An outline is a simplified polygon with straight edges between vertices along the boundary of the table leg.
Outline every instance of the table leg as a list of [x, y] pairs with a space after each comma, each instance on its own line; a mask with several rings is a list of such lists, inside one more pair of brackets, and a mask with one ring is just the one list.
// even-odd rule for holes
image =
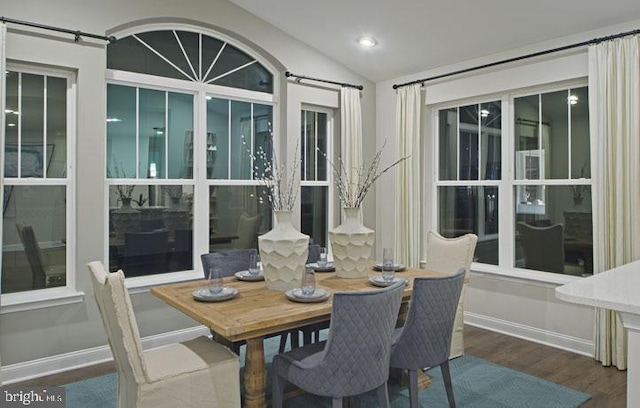
[[[409, 387], [409, 379], [407, 370], [400, 369], [396, 368], [390, 368], [390, 378], [394, 379], [400, 387]], [[418, 374], [418, 389], [421, 390], [431, 387], [431, 379], [426, 373], [419, 369]]]
[[259, 338], [247, 339], [246, 344], [245, 371], [244, 373], [245, 395], [245, 408], [262, 408], [266, 406], [266, 367], [264, 355], [263, 338]]

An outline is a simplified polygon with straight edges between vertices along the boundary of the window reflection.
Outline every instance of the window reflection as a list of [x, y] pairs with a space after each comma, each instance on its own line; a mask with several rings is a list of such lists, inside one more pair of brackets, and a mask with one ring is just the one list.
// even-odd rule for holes
[[[515, 223], [516, 255], [515, 266], [530, 269], [581, 276], [593, 273], [593, 250], [591, 196], [590, 186], [582, 184], [572, 186], [542, 185], [526, 186], [534, 191], [542, 191], [543, 195], [538, 200], [544, 201], [544, 206], [537, 206], [531, 202], [527, 204], [517, 203]], [[515, 192], [517, 198], [522, 190], [516, 185]], [[529, 207], [537, 207], [531, 210], [523, 211]]]
[[479, 237], [474, 258], [476, 262], [498, 265], [498, 251], [499, 247], [498, 226], [498, 187], [466, 186], [442, 186], [438, 188], [439, 216], [438, 232], [446, 238], [454, 238], [469, 233], [474, 233]]
[[310, 236], [311, 242], [326, 247], [328, 243], [327, 236], [328, 227], [327, 223], [328, 205], [328, 187], [324, 186], [301, 186], [301, 232]]
[[267, 195], [262, 186], [210, 186], [209, 193], [209, 235], [210, 251], [233, 248], [237, 249], [258, 248], [257, 243], [258, 236], [267, 232], [272, 228], [271, 210], [267, 203]]
[[108, 84], [107, 121], [107, 170], [109, 178], [132, 178], [187, 179], [193, 177], [193, 95]]
[[178, 185], [111, 185], [109, 192], [110, 205], [109, 264], [111, 270], [123, 269], [126, 277], [189, 270], [193, 269], [193, 187]]
[[439, 180], [501, 180], [501, 159], [502, 113], [500, 100], [484, 103], [464, 106], [439, 111]]
[[11, 293], [66, 285], [66, 188], [62, 186], [4, 186], [4, 197], [2, 273], [2, 293]]

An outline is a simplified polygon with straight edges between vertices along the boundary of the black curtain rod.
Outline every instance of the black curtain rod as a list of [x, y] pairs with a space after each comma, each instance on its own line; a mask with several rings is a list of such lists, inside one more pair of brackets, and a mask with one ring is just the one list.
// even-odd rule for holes
[[392, 89], [398, 89], [398, 88], [415, 84], [422, 83], [460, 74], [500, 65], [553, 53], [594, 44], [640, 33], [640, 29], [634, 30], [581, 42], [547, 50], [507, 59], [495, 62], [473, 67], [452, 72], [431, 77], [412, 81], [400, 84], [394, 84]]
[[36, 23], [8, 18], [4, 17], [0, 17], [0, 22], [4, 23], [8, 23], [28, 26], [41, 29], [48, 30], [65, 33], [74, 35], [74, 41], [78, 43], [81, 37], [86, 37], [108, 41], [109, 43], [113, 43], [117, 40], [115, 36], [106, 36], [94, 34], [68, 29], [57, 27]]
[[346, 83], [342, 83], [334, 81], [321, 79], [299, 75], [294, 74], [288, 71], [284, 73], [286, 77], [292, 77], [297, 78], [298, 81], [303, 80], [310, 80], [315, 81], [332, 84], [341, 86], [346, 87], [356, 88], [357, 89], [362, 90], [365, 88], [361, 85], [357, 85]]

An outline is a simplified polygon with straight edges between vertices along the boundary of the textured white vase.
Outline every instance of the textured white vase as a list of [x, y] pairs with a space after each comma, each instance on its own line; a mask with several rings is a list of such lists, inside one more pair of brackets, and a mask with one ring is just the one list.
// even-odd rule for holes
[[292, 211], [275, 211], [276, 225], [272, 230], [258, 237], [258, 241], [261, 260], [263, 266], [266, 285], [269, 290], [285, 291], [289, 289], [300, 287], [302, 275], [304, 271], [308, 253], [309, 237], [295, 229], [291, 222]]
[[344, 208], [345, 215], [345, 219], [341, 225], [329, 232], [332, 248], [335, 268], [337, 276], [345, 278], [360, 278], [367, 277], [370, 268], [369, 261], [373, 247], [375, 234], [374, 231], [364, 226], [359, 218], [360, 208]]

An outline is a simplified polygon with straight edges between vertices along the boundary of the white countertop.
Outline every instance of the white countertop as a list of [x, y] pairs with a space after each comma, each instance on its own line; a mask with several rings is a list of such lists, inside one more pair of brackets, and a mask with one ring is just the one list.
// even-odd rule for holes
[[631, 263], [561, 286], [556, 288], [556, 297], [568, 302], [606, 308], [612, 310], [640, 315], [640, 260]]

